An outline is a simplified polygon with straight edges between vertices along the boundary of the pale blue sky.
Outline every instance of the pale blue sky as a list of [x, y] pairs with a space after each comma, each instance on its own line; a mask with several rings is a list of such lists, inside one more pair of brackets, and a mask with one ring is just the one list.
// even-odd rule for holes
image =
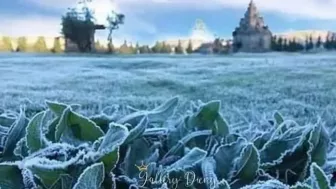
[[[118, 31], [114, 35], [115, 41], [120, 42], [126, 39], [133, 42], [138, 41], [141, 43], [151, 43], [158, 39], [182, 38], [190, 36], [191, 31], [196, 19], [201, 19], [206, 23], [209, 33], [222, 37], [230, 37], [233, 30], [237, 25], [245, 10], [250, 0], [94, 0], [93, 6], [96, 10], [97, 17], [99, 21], [105, 21], [106, 13], [113, 9], [120, 11], [126, 15], [125, 25]], [[13, 36], [28, 35], [34, 36], [38, 35], [53, 36], [58, 35], [60, 31], [60, 17], [65, 12], [67, 7], [71, 7], [75, 4], [76, 0], [0, 0], [0, 17], [2, 21], [0, 28], [0, 34]], [[284, 32], [291, 30], [304, 30], [309, 29], [336, 30], [336, 0], [254, 0], [259, 10], [264, 17], [265, 21], [274, 33]], [[98, 33], [101, 39], [105, 38], [105, 33]]]

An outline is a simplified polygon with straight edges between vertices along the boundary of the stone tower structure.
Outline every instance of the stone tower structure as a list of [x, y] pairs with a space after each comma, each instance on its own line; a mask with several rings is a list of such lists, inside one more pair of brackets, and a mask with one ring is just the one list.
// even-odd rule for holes
[[271, 44], [272, 34], [268, 27], [265, 24], [263, 18], [259, 14], [255, 3], [251, 0], [245, 13], [244, 16], [240, 21], [239, 25], [233, 33], [233, 46], [235, 51], [244, 52], [265, 52], [271, 50]]

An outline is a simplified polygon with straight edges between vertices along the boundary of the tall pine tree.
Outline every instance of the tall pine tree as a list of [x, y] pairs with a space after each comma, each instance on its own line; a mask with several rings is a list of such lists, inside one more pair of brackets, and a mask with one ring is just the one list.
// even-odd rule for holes
[[330, 38], [329, 34], [328, 34], [325, 39], [325, 41], [323, 45], [323, 47], [327, 50], [331, 49], [330, 48]]
[[135, 48], [134, 47], [135, 54], [140, 54], [140, 47], [138, 42], [137, 41]]
[[314, 44], [312, 36], [310, 35], [307, 39], [306, 37], [305, 45], [305, 49], [306, 51], [310, 51], [310, 50], [314, 49]]
[[305, 51], [308, 51], [309, 49], [309, 40], [307, 36], [305, 39], [304, 47]]
[[336, 49], [336, 34], [332, 34], [331, 41], [331, 49]]
[[165, 43], [166, 42], [162, 42], [162, 44], [161, 48], [160, 53], [167, 54], [168, 54], [172, 52], [171, 47], [170, 45]]
[[283, 49], [283, 41], [282, 37], [280, 37], [277, 39], [277, 43], [276, 46], [277, 51], [282, 51]]
[[162, 43], [158, 42], [156, 42], [154, 46], [152, 48], [152, 52], [155, 53], [161, 53], [162, 51], [162, 47], [163, 47]]
[[315, 45], [314, 44], [312, 35], [310, 35], [309, 40], [309, 50], [311, 50], [315, 48]]
[[193, 47], [192, 42], [193, 41], [189, 40], [187, 50], [186, 48], [186, 52], [189, 54], [192, 54], [193, 52]]
[[271, 47], [272, 51], [277, 51], [277, 36], [272, 36], [271, 41]]
[[118, 53], [118, 49], [115, 47], [112, 41], [110, 41], [108, 42], [107, 53], [114, 54]]
[[297, 41], [299, 42], [296, 42], [296, 47], [297, 51], [303, 51], [304, 50], [304, 46], [301, 41]]
[[291, 46], [291, 41], [286, 38], [284, 38], [282, 44], [282, 51], [289, 52], [287, 51], [291, 51], [291, 49], [289, 48], [291, 48], [290, 44]]
[[180, 41], [179, 39], [178, 44], [175, 48], [175, 53], [178, 54], [183, 54], [184, 52], [184, 48], [183, 50], [181, 39]]
[[322, 45], [322, 41], [321, 36], [318, 36], [318, 38], [316, 44], [316, 48], [320, 48]]
[[298, 39], [294, 38], [293, 41], [292, 53], [293, 52], [297, 52], [302, 50], [302, 46], [300, 42], [296, 40]]

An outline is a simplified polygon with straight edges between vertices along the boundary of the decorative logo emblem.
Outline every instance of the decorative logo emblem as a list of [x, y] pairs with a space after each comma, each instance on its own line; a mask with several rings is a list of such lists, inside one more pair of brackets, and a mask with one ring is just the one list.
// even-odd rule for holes
[[145, 165], [143, 160], [140, 166], [136, 165], [135, 165], [138, 169], [140, 172], [144, 172], [148, 170], [147, 169], [148, 165]]

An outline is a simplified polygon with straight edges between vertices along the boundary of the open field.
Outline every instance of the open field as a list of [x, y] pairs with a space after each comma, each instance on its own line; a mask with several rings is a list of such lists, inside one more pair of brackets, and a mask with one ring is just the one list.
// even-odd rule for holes
[[201, 99], [202, 101], [215, 100], [221, 100], [223, 114], [231, 124], [247, 120], [252, 121], [278, 110], [285, 116], [294, 117], [298, 120], [306, 122], [315, 120], [319, 115], [329, 124], [336, 124], [336, 54], [328, 53], [319, 55], [279, 54], [218, 56], [135, 56], [121, 57], [95, 56], [83, 57], [85, 56], [0, 54], [0, 108], [18, 109], [20, 104], [30, 102], [34, 104], [42, 104], [45, 99], [56, 100], [63, 102], [80, 104], [87, 114], [95, 113], [105, 106], [115, 104], [130, 104], [138, 108], [151, 107], [173, 96], [179, 96], [185, 101]]
[[[330, 53], [317, 55], [281, 54], [238, 55], [228, 56], [150, 56], [127, 57], [51, 55], [0, 55], [0, 91], [1, 107], [8, 110], [0, 110], [0, 176], [0, 188], [61, 188], [65, 186], [76, 189], [81, 188], [141, 188], [179, 188], [183, 189], [204, 188], [248, 189], [255, 188], [273, 188], [290, 189], [305, 188], [318, 189], [335, 188], [336, 182], [336, 127], [336, 78], [336, 56]], [[71, 107], [53, 102], [48, 102], [47, 111], [42, 111], [45, 99], [80, 105]], [[192, 106], [190, 100], [221, 100]], [[131, 108], [125, 109], [126, 105], [142, 109], [157, 107], [148, 111], [135, 111]], [[117, 112], [110, 108], [114, 103], [122, 105]], [[26, 109], [18, 114], [10, 110], [18, 110], [23, 104]], [[181, 98], [169, 98], [177, 95]]]

